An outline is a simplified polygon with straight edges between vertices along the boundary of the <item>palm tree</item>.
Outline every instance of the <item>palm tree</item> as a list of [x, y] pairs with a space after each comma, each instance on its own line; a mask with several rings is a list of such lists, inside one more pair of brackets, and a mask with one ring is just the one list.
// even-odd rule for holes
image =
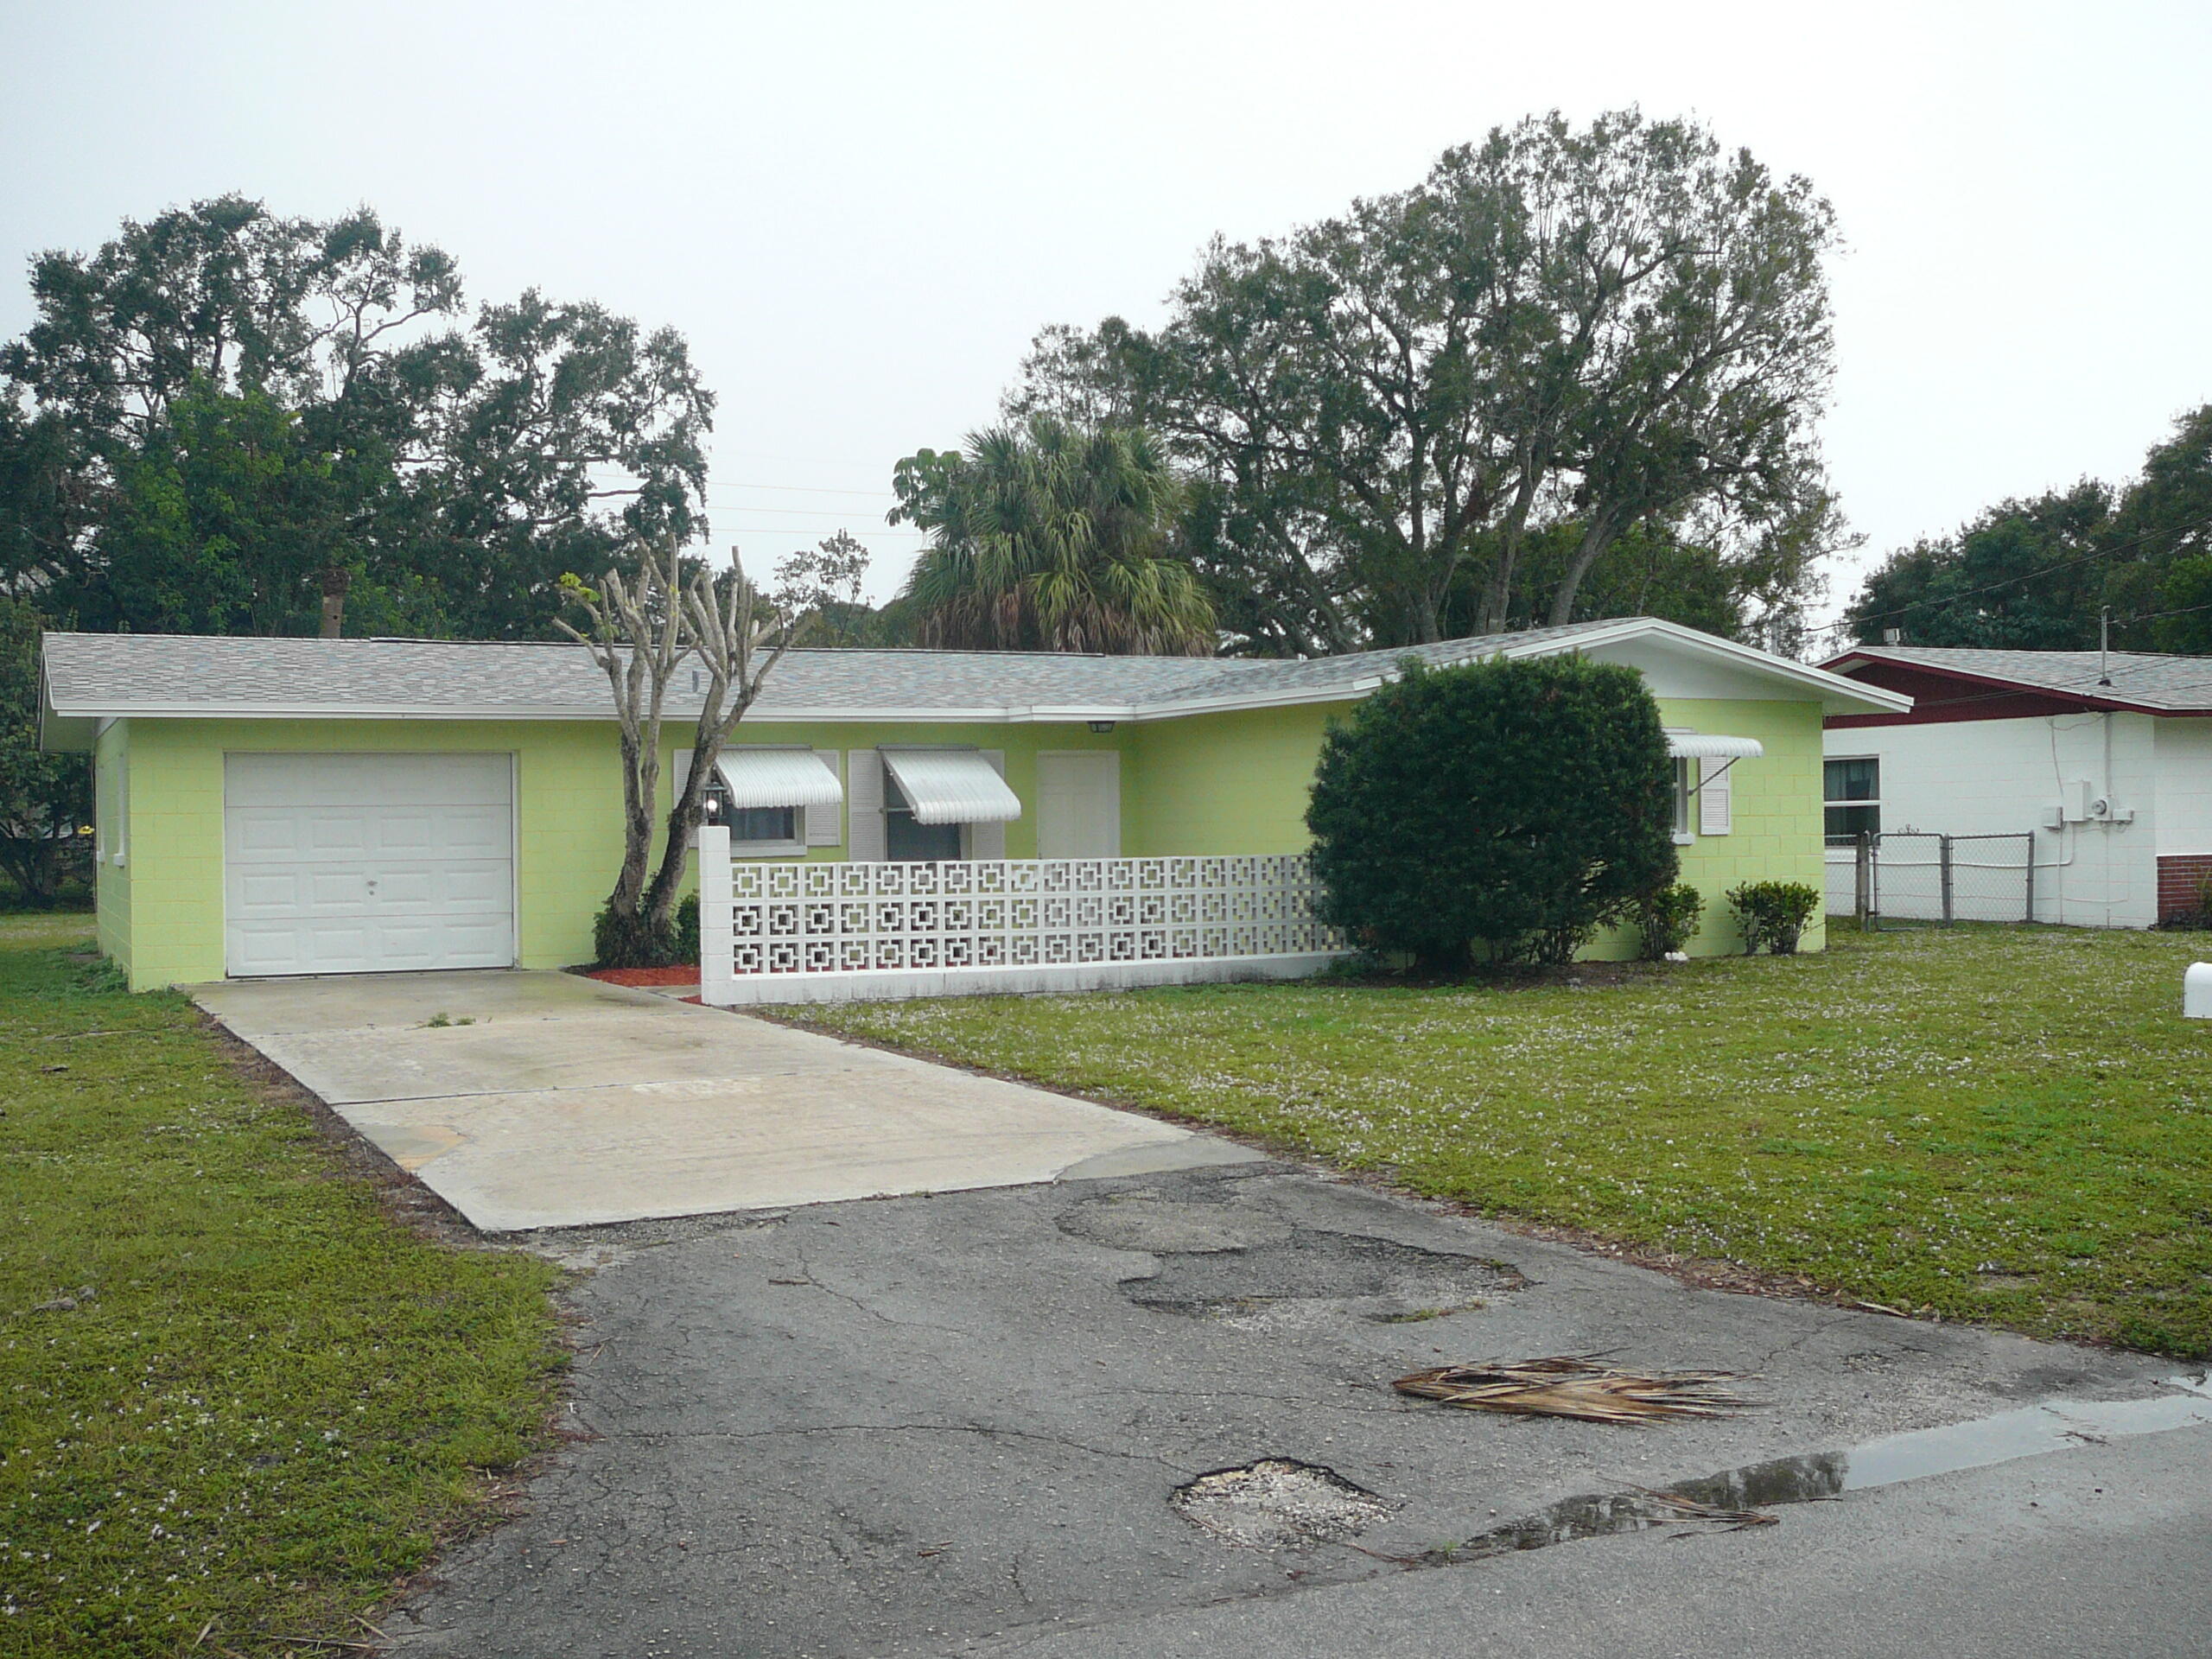
[[1209, 655], [1216, 649], [1214, 612], [1192, 567], [1170, 549], [1184, 493], [1155, 440], [1141, 430], [1122, 428], [1077, 429], [1046, 415], [970, 435], [962, 453], [924, 451], [900, 462], [895, 483], [902, 502], [890, 521], [915, 523], [931, 537], [901, 595], [912, 603], [923, 644], [972, 649]]

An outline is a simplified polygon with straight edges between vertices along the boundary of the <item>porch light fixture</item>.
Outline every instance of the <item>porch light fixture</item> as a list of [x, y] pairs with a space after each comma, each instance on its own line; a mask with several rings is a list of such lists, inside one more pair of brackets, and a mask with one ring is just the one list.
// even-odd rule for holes
[[1109, 734], [1115, 730], [1116, 722], [1111, 720], [1092, 720], [1087, 722], [1089, 730], [1095, 734]]

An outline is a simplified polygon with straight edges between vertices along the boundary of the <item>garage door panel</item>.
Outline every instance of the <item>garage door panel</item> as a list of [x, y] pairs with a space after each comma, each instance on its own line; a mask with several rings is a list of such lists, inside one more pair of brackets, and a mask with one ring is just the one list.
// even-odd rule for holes
[[331, 973], [508, 965], [513, 961], [512, 760], [505, 754], [448, 753], [425, 755], [233, 755], [226, 758], [227, 970], [234, 975]]
[[232, 809], [227, 816], [226, 844], [229, 853], [261, 856], [290, 857], [300, 849], [302, 824], [293, 815], [257, 809]]
[[234, 914], [256, 919], [291, 914], [302, 903], [302, 884], [298, 872], [287, 870], [250, 870], [240, 873], [232, 884]]

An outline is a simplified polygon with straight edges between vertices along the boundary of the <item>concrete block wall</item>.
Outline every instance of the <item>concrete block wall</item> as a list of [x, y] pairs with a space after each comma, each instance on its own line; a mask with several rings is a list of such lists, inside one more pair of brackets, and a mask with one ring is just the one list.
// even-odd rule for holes
[[[1918, 723], [1830, 729], [1823, 744], [1828, 758], [1872, 756], [1880, 760], [1881, 820], [1885, 831], [1919, 830], [1955, 835], [2034, 833], [2036, 855], [2036, 918], [2072, 925], [2149, 926], [2158, 918], [2158, 864], [2160, 812], [2158, 719], [2141, 715], [2082, 713], [2007, 720]], [[2047, 811], [2060, 805], [2069, 785], [2086, 785], [2089, 797], [2107, 796], [2135, 816], [2128, 823], [2074, 823], [2055, 831], [2041, 827]]]

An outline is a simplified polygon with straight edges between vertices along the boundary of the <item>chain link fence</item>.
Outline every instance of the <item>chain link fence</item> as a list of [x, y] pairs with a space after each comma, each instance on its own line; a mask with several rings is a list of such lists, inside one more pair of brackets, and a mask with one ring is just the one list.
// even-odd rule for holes
[[1899, 831], [1827, 837], [1826, 855], [1827, 911], [1833, 915], [1854, 917], [1866, 928], [1974, 921], [2021, 922], [2033, 920], [2034, 889], [2033, 837], [2031, 834], [1953, 836], [1934, 832]]

